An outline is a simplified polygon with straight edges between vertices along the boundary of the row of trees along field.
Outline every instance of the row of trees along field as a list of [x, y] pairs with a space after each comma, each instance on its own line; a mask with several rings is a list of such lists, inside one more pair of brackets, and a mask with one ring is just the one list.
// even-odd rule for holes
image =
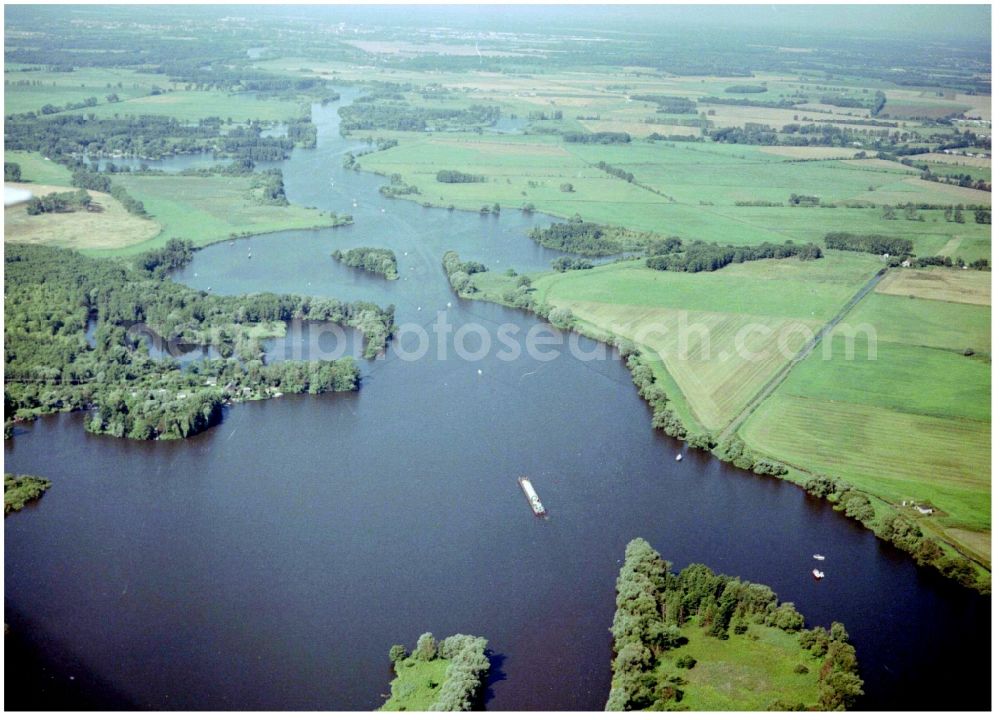
[[[459, 634], [448, 637], [438, 643], [432, 634], [426, 632], [420, 636], [413, 652], [409, 654], [403, 645], [395, 645], [390, 649], [389, 657], [398, 676], [392, 687], [392, 696], [385, 709], [444, 711], [467, 711], [481, 709], [483, 685], [490, 668], [490, 662], [486, 652], [488, 642], [485, 638]], [[413, 696], [417, 688], [407, 679], [411, 676], [421, 677], [420, 668], [437, 660], [447, 661], [443, 684], [438, 687], [432, 701], [425, 707], [408, 703], [407, 698]]]
[[646, 266], [655, 270], [694, 272], [712, 271], [720, 269], [730, 264], [747, 262], [766, 259], [777, 259], [794, 257], [804, 261], [819, 259], [823, 256], [820, 248], [814, 244], [795, 244], [789, 241], [784, 244], [763, 243], [757, 246], [721, 246], [715, 243], [695, 242], [685, 246], [683, 251], [667, 254], [655, 255], [647, 258]]
[[57, 193], [51, 193], [40, 197], [34, 196], [29, 200], [26, 206], [27, 215], [37, 215], [47, 213], [60, 213], [73, 212], [90, 208], [92, 203], [92, 197], [85, 190], [81, 190]]
[[[630, 541], [617, 582], [617, 608], [611, 629], [614, 654], [612, 684], [606, 710], [683, 709], [685, 679], [671, 670], [670, 665], [690, 670], [699, 660], [686, 654], [667, 666], [660, 662], [664, 655], [685, 644], [685, 637], [699, 632], [726, 642], [733, 635], [752, 635], [756, 626], [772, 627], [797, 636], [799, 646], [822, 663], [817, 676], [818, 704], [812, 710], [844, 710], [863, 693], [855, 653], [843, 625], [834, 622], [829, 630], [819, 627], [806, 631], [804, 619], [791, 603], [781, 603], [769, 587], [714, 573], [706, 565], [694, 564], [674, 575], [669, 564], [643, 539]], [[780, 703], [767, 709], [802, 709]], [[715, 682], [726, 683], [725, 677]]]
[[[122, 261], [87, 258], [69, 250], [9, 244], [5, 248], [7, 299], [5, 306], [5, 429], [9, 434], [13, 422], [60, 410], [89, 409], [88, 430], [137, 439], [186, 437], [219, 422], [223, 402], [268, 397], [278, 392], [325, 392], [357, 389], [360, 374], [353, 358], [264, 364], [261, 343], [252, 326], [261, 323], [284, 323], [295, 319], [331, 322], [359, 329], [366, 337], [365, 357], [373, 357], [385, 346], [393, 331], [393, 309], [364, 302], [347, 303], [331, 299], [267, 293], [235, 296], [213, 296], [164, 279], [165, 273], [191, 255], [190, 245], [174, 242], [167, 248], [138, 258], [133, 267]], [[212, 345], [221, 357], [192, 363], [183, 369], [174, 359], [153, 359], [146, 344], [129, 329], [137, 327], [185, 348]], [[86, 331], [90, 320], [96, 321], [92, 344], [87, 341]]]

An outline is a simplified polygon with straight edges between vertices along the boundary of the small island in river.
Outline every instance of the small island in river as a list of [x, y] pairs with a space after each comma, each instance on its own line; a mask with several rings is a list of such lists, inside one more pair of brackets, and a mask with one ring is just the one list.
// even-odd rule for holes
[[370, 273], [379, 274], [390, 280], [398, 279], [398, 273], [396, 257], [393, 251], [385, 248], [359, 247], [345, 251], [335, 250], [331, 255], [333, 259], [346, 265], [363, 270]]

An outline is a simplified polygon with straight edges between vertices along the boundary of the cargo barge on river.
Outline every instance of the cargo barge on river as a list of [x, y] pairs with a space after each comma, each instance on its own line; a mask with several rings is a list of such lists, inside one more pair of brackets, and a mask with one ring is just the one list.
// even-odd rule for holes
[[518, 482], [527, 499], [533, 513], [540, 518], [546, 516], [546, 511], [540, 500], [529, 479], [525, 476], [518, 477]]

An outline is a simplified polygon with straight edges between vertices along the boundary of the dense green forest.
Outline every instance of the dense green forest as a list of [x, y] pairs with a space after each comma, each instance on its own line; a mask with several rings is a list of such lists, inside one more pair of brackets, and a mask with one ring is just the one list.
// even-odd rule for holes
[[5, 503], [5, 515], [22, 509], [28, 503], [40, 497], [51, 485], [51, 481], [45, 478], [31, 475], [17, 475], [5, 472], [4, 477]]
[[[847, 710], [863, 692], [854, 649], [842, 624], [834, 622], [828, 631], [820, 626], [806, 631], [804, 618], [791, 603], [781, 603], [769, 587], [714, 573], [705, 565], [693, 564], [677, 573], [644, 539], [630, 541], [617, 582], [617, 608], [611, 629], [614, 653], [612, 687], [606, 710], [714, 709], [710, 707], [689, 707], [684, 700], [689, 682], [717, 684], [719, 693], [725, 694], [727, 677], [695, 677], [680, 671], [694, 668], [701, 659], [692, 653], [670, 652], [696, 646], [695, 640], [705, 636], [732, 643], [733, 655], [726, 664], [735, 669], [741, 663], [732, 636], [747, 636], [751, 641], [758, 628], [774, 628], [797, 637], [799, 648], [820, 664], [817, 672], [803, 662], [788, 674], [816, 673], [818, 703], [812, 707], [802, 707], [783, 699], [769, 707], [757, 709], [788, 710], [798, 709]], [[779, 676], [782, 669], [778, 663], [770, 669], [770, 684], [779, 690], [790, 681]]]
[[491, 664], [486, 652], [488, 642], [485, 638], [459, 634], [448, 637], [438, 643], [430, 632], [420, 635], [413, 653], [408, 653], [403, 645], [394, 645], [388, 654], [397, 676], [391, 686], [391, 696], [381, 709], [396, 711], [467, 711], [481, 709], [484, 683]]
[[358, 268], [368, 272], [382, 275], [387, 279], [392, 280], [398, 278], [397, 260], [394, 251], [385, 248], [359, 247], [345, 251], [335, 250], [331, 255], [333, 259], [351, 267]]
[[100, 118], [81, 115], [63, 115], [41, 118], [28, 114], [7, 118], [5, 128], [5, 147], [9, 150], [37, 151], [54, 158], [69, 157], [133, 156], [145, 159], [156, 159], [177, 154], [209, 152], [222, 157], [247, 158], [256, 162], [286, 159], [297, 141], [291, 137], [293, 125], [299, 145], [315, 147], [315, 128], [308, 117], [289, 120], [289, 137], [270, 137], [262, 135], [264, 128], [259, 122], [252, 122], [245, 126], [236, 126], [218, 117], [203, 118], [196, 123], [187, 123], [168, 116], [149, 115]]
[[[134, 268], [119, 261], [90, 259], [71, 251], [45, 247], [10, 245], [5, 247], [7, 298], [5, 305], [5, 428], [9, 433], [12, 422], [59, 410], [88, 409], [88, 430], [137, 439], [188, 437], [220, 421], [224, 402], [264, 398], [279, 393], [344, 391], [357, 389], [360, 373], [353, 358], [264, 364], [259, 332], [252, 332], [259, 323], [285, 323], [296, 319], [331, 322], [359, 329], [366, 337], [365, 357], [373, 357], [383, 349], [393, 331], [393, 309], [362, 302], [346, 303], [331, 299], [267, 293], [237, 296], [213, 296], [164, 279], [165, 270], [179, 265], [191, 254], [190, 246], [174, 241], [164, 251], [140, 256]], [[194, 362], [183, 368], [174, 359], [153, 359], [146, 343], [132, 331], [136, 327], [183, 350], [211, 345], [221, 357]], [[85, 334], [89, 319], [97, 323], [91, 347]]]

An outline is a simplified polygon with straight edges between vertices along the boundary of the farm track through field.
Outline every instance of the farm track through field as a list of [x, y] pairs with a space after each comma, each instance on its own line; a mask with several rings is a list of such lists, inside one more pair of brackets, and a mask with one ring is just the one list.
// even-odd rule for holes
[[738, 415], [723, 430], [720, 434], [718, 440], [720, 444], [733, 435], [745, 421], [782, 383], [796, 365], [807, 357], [812, 351], [829, 333], [836, 325], [840, 323], [853, 308], [873, 290], [886, 275], [885, 268], [878, 271], [841, 309], [831, 320], [827, 322], [803, 348], [777, 372], [775, 376], [755, 395]]

